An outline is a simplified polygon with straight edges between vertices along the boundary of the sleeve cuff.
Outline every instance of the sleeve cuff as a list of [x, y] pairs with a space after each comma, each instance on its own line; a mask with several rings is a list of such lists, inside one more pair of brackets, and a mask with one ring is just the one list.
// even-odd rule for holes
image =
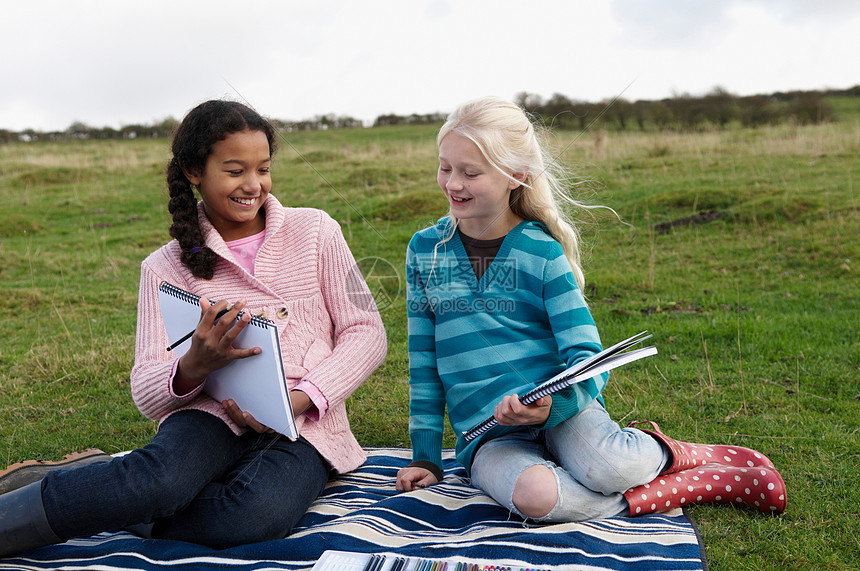
[[324, 416], [328, 408], [328, 401], [319, 389], [314, 384], [306, 380], [304, 380], [290, 390], [299, 390], [307, 394], [311, 401], [313, 406], [309, 408], [303, 413], [307, 419], [312, 421], [317, 422]]
[[169, 390], [171, 397], [172, 397], [178, 400], [187, 400], [196, 396], [202, 391], [205, 384], [205, 381], [199, 385], [195, 389], [184, 395], [177, 395], [174, 390], [174, 380], [178, 367], [179, 359], [175, 359], [173, 363], [169, 378]]
[[438, 466], [432, 462], [419, 460], [421, 461], [415, 461], [409, 464], [407, 467], [416, 467], [426, 469], [430, 471], [436, 478], [437, 482], [441, 482], [444, 478], [444, 473], [442, 469]]

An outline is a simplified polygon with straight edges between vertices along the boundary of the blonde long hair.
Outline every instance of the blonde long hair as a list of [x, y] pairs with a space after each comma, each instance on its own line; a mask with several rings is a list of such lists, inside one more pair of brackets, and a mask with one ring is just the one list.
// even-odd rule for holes
[[[545, 225], [554, 239], [560, 243], [579, 287], [584, 292], [585, 281], [581, 263], [579, 235], [572, 221], [559, 204], [563, 203], [582, 208], [588, 208], [569, 196], [564, 187], [568, 179], [563, 169], [544, 147], [536, 127], [523, 110], [512, 102], [496, 97], [483, 97], [465, 103], [449, 115], [437, 137], [437, 147], [449, 133], [454, 132], [472, 141], [491, 165], [513, 181], [513, 174], [527, 173], [519, 187], [511, 191], [509, 202], [511, 210], [522, 219], [536, 221]], [[458, 221], [449, 210], [448, 215], [453, 222], [440, 244], [452, 239]]]

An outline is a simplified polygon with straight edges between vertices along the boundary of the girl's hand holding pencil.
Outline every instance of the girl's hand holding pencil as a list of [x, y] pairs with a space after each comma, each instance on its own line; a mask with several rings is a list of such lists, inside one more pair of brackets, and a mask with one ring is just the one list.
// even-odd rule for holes
[[417, 489], [424, 489], [438, 481], [431, 471], [422, 467], [410, 466], [399, 469], [396, 478], [396, 489], [399, 491], [413, 491]]
[[174, 379], [174, 393], [181, 396], [194, 390], [203, 382], [208, 374], [225, 366], [236, 359], [246, 358], [261, 353], [261, 348], [239, 349], [233, 347], [233, 343], [238, 335], [251, 320], [250, 314], [242, 311], [246, 303], [244, 300], [230, 306], [225, 300], [212, 304], [204, 297], [200, 297], [201, 318], [192, 336], [191, 348], [180, 358]]

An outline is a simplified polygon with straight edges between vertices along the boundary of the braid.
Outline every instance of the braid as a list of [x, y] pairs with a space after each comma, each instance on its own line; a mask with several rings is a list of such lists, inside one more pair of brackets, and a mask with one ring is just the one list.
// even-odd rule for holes
[[214, 274], [214, 266], [217, 261], [217, 255], [204, 244], [204, 239], [200, 229], [197, 202], [191, 185], [183, 172], [178, 160], [174, 157], [168, 165], [167, 174], [168, 187], [170, 198], [168, 205], [168, 209], [173, 218], [173, 222], [169, 229], [170, 235], [178, 241], [182, 250], [180, 259], [183, 264], [190, 269], [194, 277], [210, 280]]

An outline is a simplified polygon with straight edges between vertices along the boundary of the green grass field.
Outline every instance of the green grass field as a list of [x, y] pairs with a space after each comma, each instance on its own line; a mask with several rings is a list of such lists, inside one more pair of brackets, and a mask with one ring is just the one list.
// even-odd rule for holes
[[[610, 413], [620, 422], [653, 419], [670, 435], [688, 441], [742, 444], [763, 451], [777, 464], [789, 488], [787, 513], [776, 518], [729, 506], [698, 506], [690, 509], [703, 535], [711, 569], [857, 569], [860, 558], [860, 498], [856, 468], [860, 458], [860, 354], [858, 350], [858, 267], [860, 263], [860, 121], [852, 115], [835, 124], [695, 133], [554, 133], [562, 159], [580, 178], [579, 199], [613, 208], [622, 220], [603, 208], [578, 215], [585, 244], [586, 293], [606, 345], [645, 329], [652, 331], [660, 355], [614, 372], [605, 395]], [[156, 428], [134, 408], [127, 383], [133, 357], [139, 264], [148, 253], [169, 240], [163, 167], [168, 157], [167, 140], [0, 144], [0, 311], [0, 465], [31, 458], [56, 459], [73, 450], [95, 446], [112, 453], [146, 444]], [[384, 365], [348, 401], [354, 431], [364, 446], [407, 446], [408, 391], [403, 260], [408, 237], [444, 214], [445, 202], [435, 183], [434, 125], [287, 134], [273, 167], [274, 191], [285, 205], [322, 207], [338, 220], [383, 310], [390, 350]]]

